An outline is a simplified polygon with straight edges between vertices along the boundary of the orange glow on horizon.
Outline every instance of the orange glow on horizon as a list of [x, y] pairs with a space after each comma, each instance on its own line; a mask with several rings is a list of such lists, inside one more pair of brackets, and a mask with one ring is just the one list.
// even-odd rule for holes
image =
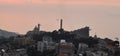
[[27, 4], [52, 4], [61, 5], [59, 4], [66, 5], [109, 5], [116, 6], [120, 6], [120, 1], [116, 1], [118, 0], [115, 1], [111, 1], [113, 0], [109, 1], [103, 0], [97, 1], [99, 0], [94, 0], [88, 1], [90, 0], [85, 1], [81, 0], [83, 1], [79, 0], [0, 0], [0, 3], [3, 4], [16, 4], [20, 5]]
[[[81, 28], [85, 26], [88, 26], [93, 27], [92, 33], [91, 35], [94, 35], [94, 32], [98, 32], [96, 33], [101, 34], [97, 36], [103, 36], [105, 37], [109, 35], [112, 39], [114, 37], [116, 36], [120, 37], [119, 35], [120, 31], [119, 28], [120, 30], [120, 18], [120, 0], [0, 0], [0, 29], [3, 29], [14, 32], [14, 31], [17, 32], [25, 34], [28, 31], [33, 29], [36, 24], [40, 23], [41, 25], [41, 29], [47, 31], [51, 31], [59, 29], [59, 20], [57, 19], [64, 19], [63, 24], [64, 29], [71, 30], [69, 31]], [[117, 31], [117, 35], [116, 33]], [[114, 36], [112, 37], [110, 36]]]

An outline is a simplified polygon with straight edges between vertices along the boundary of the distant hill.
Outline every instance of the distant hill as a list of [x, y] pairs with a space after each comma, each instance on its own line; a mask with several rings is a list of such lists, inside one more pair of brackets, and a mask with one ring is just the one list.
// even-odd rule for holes
[[11, 36], [15, 36], [19, 35], [19, 34], [12, 32], [11, 32], [4, 30], [0, 29], [0, 36], [2, 36], [6, 38], [10, 37]]

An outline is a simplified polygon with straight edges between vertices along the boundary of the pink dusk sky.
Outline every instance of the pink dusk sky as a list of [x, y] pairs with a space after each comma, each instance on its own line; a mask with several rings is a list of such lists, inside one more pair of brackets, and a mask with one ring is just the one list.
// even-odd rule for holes
[[21, 34], [25, 34], [28, 31], [33, 29], [35, 25], [37, 25], [39, 22], [41, 25], [41, 30], [49, 31], [58, 30], [59, 28], [59, 20], [62, 18], [64, 22], [63, 23], [63, 28], [66, 30], [70, 31], [82, 28], [86, 26], [89, 26], [91, 28], [90, 35], [93, 36], [94, 36], [95, 32], [98, 36], [99, 37], [103, 38], [107, 37], [113, 39], [116, 37], [120, 37], [120, 0], [0, 0], [0, 29], [6, 30], [19, 33]]

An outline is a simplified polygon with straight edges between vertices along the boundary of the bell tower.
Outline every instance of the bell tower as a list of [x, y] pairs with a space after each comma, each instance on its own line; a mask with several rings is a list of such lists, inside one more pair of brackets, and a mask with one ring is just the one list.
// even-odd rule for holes
[[40, 31], [40, 24], [38, 24], [38, 31]]

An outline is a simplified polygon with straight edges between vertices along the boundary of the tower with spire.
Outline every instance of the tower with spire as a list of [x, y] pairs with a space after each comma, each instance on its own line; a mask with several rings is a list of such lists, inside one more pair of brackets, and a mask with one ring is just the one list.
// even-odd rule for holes
[[40, 29], [40, 24], [36, 25], [38, 26], [35, 26], [34, 30], [33, 30], [35, 34], [38, 33], [39, 33]]
[[63, 20], [61, 18], [60, 23], [60, 27], [59, 32], [61, 33], [65, 32], [64, 31], [63, 27], [62, 29], [63, 25]]
[[61, 18], [60, 23], [60, 29], [62, 29], [62, 25], [63, 21]]
[[28, 31], [27, 34], [28, 35], [32, 35], [41, 33], [40, 32], [40, 24], [36, 25], [32, 31]]

